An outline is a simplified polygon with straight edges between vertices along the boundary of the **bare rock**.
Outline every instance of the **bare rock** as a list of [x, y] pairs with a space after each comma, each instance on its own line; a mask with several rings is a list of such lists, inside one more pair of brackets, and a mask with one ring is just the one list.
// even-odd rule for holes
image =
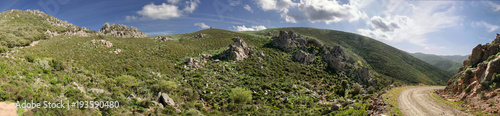
[[136, 28], [131, 26], [132, 27], [129, 27], [125, 25], [119, 24], [115, 24], [109, 25], [109, 23], [107, 23], [98, 31], [101, 33], [106, 35], [110, 35], [114, 37], [131, 38], [139, 38], [148, 37], [147, 35], [141, 32]]
[[188, 58], [187, 62], [186, 60], [187, 66], [184, 68], [189, 69], [195, 69], [202, 68], [204, 65], [204, 63], [197, 60], [193, 58]]
[[294, 56], [294, 60], [300, 63], [301, 64], [307, 64], [305, 65], [312, 64], [314, 61], [314, 54], [312, 54], [302, 51], [304, 50], [299, 50], [299, 52], [297, 52]]
[[91, 40], [92, 45], [96, 46], [96, 48], [99, 46], [109, 47], [107, 48], [112, 47], [113, 47], [113, 44], [111, 42], [104, 40]]
[[158, 98], [158, 102], [162, 104], [164, 106], [170, 106], [175, 107], [175, 102], [165, 93], [161, 93], [160, 91]]
[[166, 41], [172, 40], [173, 39], [165, 36], [158, 36], [154, 38], [155, 40]]
[[204, 38], [205, 34], [200, 33], [194, 36], [195, 39], [200, 39]]
[[243, 60], [248, 57], [252, 55], [253, 55], [253, 49], [247, 45], [245, 41], [241, 38], [240, 37], [236, 37], [234, 38], [233, 39], [234, 43], [231, 45], [229, 49], [220, 54], [219, 53], [219, 57], [223, 57], [228, 59], [229, 60], [238, 61]]

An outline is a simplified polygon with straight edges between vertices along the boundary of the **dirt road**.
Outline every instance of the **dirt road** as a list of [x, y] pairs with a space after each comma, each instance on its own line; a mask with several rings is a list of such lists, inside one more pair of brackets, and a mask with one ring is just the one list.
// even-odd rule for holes
[[444, 106], [435, 102], [431, 97], [429, 91], [439, 89], [443, 89], [446, 87], [442, 86], [437, 86], [433, 87], [421, 87], [411, 88], [403, 91], [399, 94], [398, 98], [398, 102], [399, 108], [404, 115], [409, 116], [468, 116], [470, 115], [460, 111], [448, 106]]

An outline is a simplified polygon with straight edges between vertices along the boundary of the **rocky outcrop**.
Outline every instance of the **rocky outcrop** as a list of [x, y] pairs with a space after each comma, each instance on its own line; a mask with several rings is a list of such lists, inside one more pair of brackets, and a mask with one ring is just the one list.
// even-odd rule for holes
[[273, 42], [272, 42], [275, 47], [279, 47], [278, 48], [287, 52], [294, 52], [298, 49], [307, 47], [306, 46], [306, 40], [310, 38], [302, 38], [293, 31], [285, 32], [287, 31], [280, 31], [279, 36], [275, 37], [273, 37]]
[[[328, 69], [336, 72], [345, 76], [355, 78], [358, 80], [358, 83], [362, 83], [366, 85], [372, 86], [376, 86], [376, 81], [370, 76], [368, 68], [362, 66], [356, 65], [356, 61], [345, 53], [343, 48], [339, 46], [329, 47], [325, 45], [321, 45], [317, 40], [310, 38], [305, 38], [297, 34], [293, 31], [280, 31], [279, 36], [274, 36], [273, 39], [272, 44], [276, 47], [286, 52], [294, 54], [294, 60], [302, 64], [308, 65], [313, 63], [316, 55], [322, 56], [323, 61], [327, 62]], [[318, 51], [321, 53], [316, 53], [313, 51]], [[310, 50], [315, 49], [317, 50]]]
[[231, 46], [230, 44], [230, 48], [227, 50], [218, 55], [220, 57], [225, 58], [228, 60], [238, 61], [243, 60], [248, 57], [253, 55], [254, 53], [252, 48], [247, 45], [245, 41], [241, 38], [240, 37], [236, 37], [234, 38], [233, 39], [234, 42]]
[[164, 36], [158, 36], [153, 39], [157, 40], [164, 41], [173, 40], [171, 38]]
[[205, 37], [205, 34], [200, 33], [196, 35], [193, 37], [196, 39], [201, 39]]
[[100, 46], [109, 47], [107, 48], [112, 47], [113, 47], [113, 44], [111, 42], [104, 40], [91, 40], [91, 44], [95, 46], [96, 48]]
[[490, 103], [496, 104], [500, 103], [500, 101], [494, 99], [499, 99], [499, 96], [496, 96], [500, 90], [500, 75], [496, 75], [500, 73], [500, 57], [496, 54], [499, 54], [500, 50], [500, 36], [498, 33], [496, 39], [492, 43], [483, 45], [477, 45], [472, 51], [471, 55], [468, 60], [464, 61], [463, 65], [458, 72], [453, 78], [448, 81], [448, 85], [444, 91], [439, 91], [440, 95], [448, 99], [452, 99], [455, 101], [463, 100], [470, 104], [464, 105], [467, 107], [473, 109], [481, 110], [485, 110], [491, 113], [496, 113], [500, 112], [500, 107], [492, 107]]
[[131, 38], [139, 38], [148, 37], [147, 35], [141, 32], [136, 28], [131, 26], [132, 27], [129, 27], [125, 25], [119, 24], [115, 24], [109, 25], [109, 23], [105, 23], [103, 27], [99, 30], [99, 32], [106, 35], [110, 35], [114, 37]]
[[201, 62], [193, 58], [188, 58], [188, 60], [186, 62], [187, 65], [184, 66], [185, 69], [195, 69], [202, 68], [204, 66], [204, 62]]
[[274, 36], [274, 34], [273, 34], [270, 32], [269, 32], [264, 36]]
[[301, 64], [312, 64], [314, 61], [315, 55], [313, 54], [308, 53], [303, 51], [304, 50], [299, 50], [299, 52], [297, 52], [294, 56], [294, 60], [300, 63]]

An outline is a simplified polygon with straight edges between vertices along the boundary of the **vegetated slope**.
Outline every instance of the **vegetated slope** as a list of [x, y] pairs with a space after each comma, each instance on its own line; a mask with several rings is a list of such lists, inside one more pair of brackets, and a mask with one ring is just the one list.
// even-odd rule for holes
[[498, 33], [496, 37], [492, 43], [488, 43], [483, 45], [480, 44], [473, 48], [472, 52], [469, 58], [464, 63], [457, 74], [453, 76], [453, 78], [448, 81], [448, 84], [444, 91], [440, 92], [441, 96], [454, 101], [463, 101], [462, 107], [463, 106], [467, 108], [483, 112], [491, 113], [496, 116], [500, 110], [500, 105], [494, 105], [500, 103], [499, 98], [500, 100], [499, 92], [500, 94], [500, 36]]
[[256, 32], [246, 32], [249, 33], [261, 34], [263, 35], [269, 32], [277, 34], [279, 30], [294, 30], [295, 32], [304, 36], [312, 37], [317, 39], [329, 46], [338, 45], [360, 56], [360, 59], [364, 59], [376, 72], [390, 77], [394, 79], [403, 81], [409, 83], [443, 84], [452, 76], [452, 74], [429, 64], [414, 57], [405, 52], [395, 48], [373, 39], [360, 35], [339, 31], [320, 29], [297, 27], [291, 27], [287, 28], [281, 28], [269, 29]]
[[[156, 40], [152, 37], [140, 38], [124, 38], [92, 31], [81, 34], [58, 34], [44, 33], [47, 38], [40, 41], [37, 46], [21, 48], [10, 48], [8, 57], [0, 57], [0, 101], [31, 101], [38, 103], [45, 101], [117, 101], [121, 106], [117, 108], [101, 108], [97, 109], [83, 108], [57, 109], [26, 109], [26, 115], [54, 114], [61, 115], [156, 115], [162, 114], [173, 115], [194, 115], [198, 114], [213, 115], [283, 115], [287, 114], [300, 115], [340, 114], [349, 115], [369, 115], [367, 109], [373, 104], [359, 94], [366, 93], [376, 93], [376, 88], [371, 88], [357, 84], [354, 78], [343, 76], [333, 71], [325, 70], [327, 64], [319, 58], [315, 59], [314, 65], [304, 65], [293, 60], [294, 55], [275, 48], [269, 45], [273, 38], [218, 29], [209, 29], [191, 33], [172, 35], [166, 35], [173, 40], [166, 41]], [[234, 43], [233, 37], [241, 37], [255, 52], [243, 61], [227, 61], [209, 57], [221, 53]], [[343, 109], [330, 110], [333, 104], [340, 104], [344, 105]], [[161, 100], [170, 98], [176, 103], [171, 104]], [[202, 38], [197, 37], [201, 34]]]
[[[415, 53], [411, 53], [411, 55], [417, 58], [435, 66], [439, 68], [447, 71], [451, 73], [455, 73], [459, 71], [458, 70], [462, 65], [462, 63], [460, 62], [456, 62], [448, 59], [442, 58], [446, 56], [442, 56], [430, 54], [416, 53]], [[455, 57], [447, 56], [447, 58], [453, 58]], [[458, 55], [457, 56], [458, 58]]]
[[47, 39], [50, 34], [43, 34], [47, 32], [62, 34], [66, 32], [76, 32], [81, 31], [92, 32], [86, 28], [78, 27], [67, 22], [62, 21], [54, 17], [37, 10], [30, 10], [26, 11], [16, 10], [8, 10], [0, 13], [0, 54], [6, 51], [6, 47], [11, 48], [17, 46], [24, 46], [28, 45], [33, 41], [44, 39]]

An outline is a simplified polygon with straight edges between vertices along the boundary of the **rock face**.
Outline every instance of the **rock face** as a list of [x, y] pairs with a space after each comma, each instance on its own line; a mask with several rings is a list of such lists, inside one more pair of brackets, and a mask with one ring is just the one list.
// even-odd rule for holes
[[500, 36], [498, 33], [496, 39], [490, 44], [481, 45], [477, 45], [472, 51], [471, 55], [468, 60], [464, 61], [462, 68], [461, 67], [459, 71], [453, 78], [448, 81], [448, 85], [444, 91], [440, 91], [441, 96], [445, 97], [449, 99], [453, 99], [456, 101], [460, 100], [465, 101], [470, 104], [465, 106], [474, 109], [484, 110], [488, 111], [492, 113], [496, 113], [500, 112], [500, 107], [493, 107], [487, 104], [493, 103], [496, 104], [500, 103], [497, 99], [500, 99], [500, 96], [496, 96], [500, 90], [500, 75], [496, 75], [500, 73], [500, 57], [497, 55], [500, 51]]
[[115, 24], [109, 25], [109, 23], [107, 23], [98, 31], [101, 33], [106, 35], [110, 35], [114, 37], [131, 38], [139, 38], [148, 37], [147, 35], [139, 31], [137, 28], [133, 27], [129, 27], [125, 25], [119, 24]]
[[236, 38], [233, 38], [234, 43], [232, 45], [231, 44], [229, 49], [225, 51], [220, 54], [219, 53], [219, 57], [221, 57], [225, 58], [229, 60], [238, 61], [243, 60], [248, 57], [253, 55], [253, 49], [247, 45], [245, 41], [239, 37], [234, 37]]

